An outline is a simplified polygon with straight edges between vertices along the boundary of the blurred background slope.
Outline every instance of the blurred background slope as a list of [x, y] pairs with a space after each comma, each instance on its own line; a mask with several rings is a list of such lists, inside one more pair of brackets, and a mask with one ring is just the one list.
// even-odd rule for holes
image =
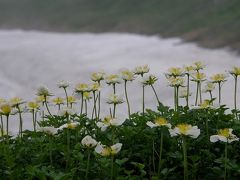
[[69, 32], [124, 32], [144, 34], [158, 34], [164, 37], [171, 37], [176, 36], [184, 38], [187, 41], [194, 41], [203, 46], [213, 48], [218, 47], [229, 46], [240, 51], [240, 0], [0, 0], [0, 29], [14, 29], [18, 28], [25, 29], [50, 31]]

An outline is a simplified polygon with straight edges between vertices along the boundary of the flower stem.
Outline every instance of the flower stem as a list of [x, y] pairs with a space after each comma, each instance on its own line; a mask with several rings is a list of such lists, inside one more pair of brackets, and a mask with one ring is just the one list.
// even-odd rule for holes
[[199, 86], [199, 82], [197, 82], [197, 88], [196, 93], [195, 106], [197, 106], [198, 100], [198, 94]]
[[188, 108], [189, 106], [189, 93], [190, 85], [189, 87], [190, 81], [190, 76], [191, 75], [187, 74], [187, 91], [186, 104]]
[[36, 111], [32, 110], [32, 115], [33, 127], [35, 133], [36, 131], [36, 127], [35, 116], [35, 112]]
[[65, 93], [67, 104], [67, 108], [69, 104], [67, 91], [66, 88], [63, 88]]
[[7, 135], [7, 139], [8, 139], [9, 131], [9, 115], [6, 115], [7, 126], [6, 124], [7, 128], [6, 126], [7, 133], [6, 131]]
[[114, 105], [113, 110], [113, 118], [115, 118], [116, 110], [116, 104], [114, 103], [113, 107]]
[[151, 83], [151, 86], [152, 88], [158, 103], [158, 105], [160, 105], [160, 101], [157, 94], [155, 89], [153, 85]]
[[44, 102], [47, 110], [50, 116], [52, 116], [51, 112], [50, 111], [47, 103], [47, 99], [45, 95], [44, 100]]
[[210, 98], [211, 102], [213, 100], [212, 91], [209, 91]]
[[87, 100], [84, 100], [85, 102], [84, 101], [85, 105], [85, 113], [87, 116], [87, 111], [88, 113], [87, 108]]
[[158, 171], [158, 176], [160, 180], [160, 175], [161, 165], [162, 161], [161, 163], [162, 159], [162, 155], [163, 145], [163, 133], [161, 130], [160, 144], [159, 158]]
[[221, 83], [219, 81], [218, 85], [219, 91], [219, 107], [221, 104]]
[[83, 92], [81, 92], [81, 108], [80, 115], [82, 115], [83, 109], [83, 103], [84, 101], [83, 96]]
[[143, 103], [142, 101], [142, 107], [143, 115], [144, 117], [145, 111], [145, 86], [143, 84], [142, 89], [143, 101], [142, 99]]
[[225, 158], [224, 161], [225, 159], [224, 164], [224, 180], [227, 180], [227, 141], [225, 144]]
[[176, 87], [174, 87], [174, 109], [176, 112], [177, 108], [176, 103], [177, 105], [176, 98]]
[[3, 118], [1, 114], [0, 116], [1, 120], [1, 133], [3, 137], [3, 134], [4, 130], [2, 129], [4, 129], [3, 125], [4, 126], [3, 122]]
[[23, 128], [22, 116], [21, 111], [19, 105], [17, 105], [17, 107], [19, 114], [19, 122], [20, 120], [19, 127], [19, 133], [21, 139], [22, 137], [22, 130], [23, 132], [22, 126]]
[[128, 108], [128, 112], [129, 118], [130, 119], [131, 112], [130, 111], [130, 105], [127, 92], [127, 81], [125, 80], [124, 88], [125, 90], [125, 95]]
[[[98, 96], [98, 112], [97, 119], [99, 119], [100, 115], [100, 107], [101, 109], [100, 105], [101, 107], [101, 102], [100, 97], [101, 99], [101, 93], [99, 89]], [[100, 86], [100, 81], [98, 82], [99, 84], [99, 88]]]
[[202, 97], [201, 86], [201, 82], [199, 82], [199, 94], [200, 100], [200, 104], [202, 104]]
[[177, 86], [176, 89], [176, 109], [178, 112], [179, 102], [179, 86]]
[[237, 76], [233, 77], [235, 78], [235, 82], [234, 93], [234, 108], [236, 115], [236, 119], [238, 119], [237, 112]]
[[90, 157], [91, 153], [89, 149], [88, 150], [88, 154], [87, 161], [87, 165], [85, 177], [85, 180], [88, 180], [88, 174], [90, 161]]
[[51, 167], [53, 164], [52, 151], [52, 144], [53, 144], [51, 135], [50, 134], [49, 141], [49, 154]]
[[109, 179], [113, 180], [113, 178], [114, 166], [113, 167], [114, 163], [114, 156], [111, 156], [111, 178]]
[[188, 173], [187, 158], [187, 154], [186, 145], [186, 141], [185, 137], [182, 137], [183, 142], [182, 145], [183, 150], [184, 162], [183, 161], [184, 165], [184, 180], [188, 180]]

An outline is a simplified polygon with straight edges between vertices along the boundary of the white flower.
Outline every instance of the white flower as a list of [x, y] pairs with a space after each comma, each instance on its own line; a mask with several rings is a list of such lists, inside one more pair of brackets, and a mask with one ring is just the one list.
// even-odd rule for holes
[[105, 80], [108, 85], [115, 84], [119, 84], [123, 81], [122, 80], [119, 75], [115, 74], [112, 74], [107, 76], [106, 75]]
[[111, 94], [107, 99], [107, 103], [110, 104], [120, 104], [124, 102], [123, 98], [120, 96], [116, 94]]
[[111, 146], [112, 147], [105, 146], [107, 145], [102, 145], [101, 142], [99, 142], [96, 147], [95, 150], [95, 152], [103, 156], [112, 156], [118, 154], [122, 147], [122, 144], [121, 143], [117, 143]]
[[122, 71], [121, 69], [121, 78], [126, 81], [133, 81], [135, 78], [135, 76], [133, 72], [127, 69], [123, 69]]
[[146, 75], [148, 76], [144, 76], [141, 81], [142, 84], [145, 85], [152, 85], [157, 81], [157, 77], [153, 75]]
[[39, 127], [38, 130], [39, 132], [43, 132], [48, 134], [53, 135], [57, 134], [58, 130], [58, 128], [50, 127], [51, 126], [47, 127]]
[[104, 74], [104, 72], [94, 72], [96, 73], [92, 73], [91, 78], [91, 80], [95, 82], [99, 82], [104, 79], [105, 72]]
[[102, 129], [101, 130], [101, 131], [105, 131], [109, 126], [118, 126], [122, 125], [125, 121], [125, 119], [112, 118], [109, 116], [105, 117], [101, 122], [97, 122], [97, 126]]
[[37, 95], [40, 96], [47, 97], [48, 96], [52, 96], [52, 95], [49, 91], [47, 87], [43, 86], [40, 86], [37, 90]]
[[149, 72], [149, 68], [148, 65], [143, 65], [145, 66], [137, 66], [134, 71], [135, 74], [143, 76], [143, 74], [148, 73]]
[[184, 79], [183, 78], [178, 76], [179, 77], [174, 77], [172, 76], [166, 79], [169, 81], [169, 85], [172, 87], [184, 87]]
[[229, 128], [224, 128], [226, 129], [222, 129], [218, 130], [218, 134], [216, 135], [214, 135], [210, 136], [210, 141], [214, 143], [218, 141], [220, 141], [230, 143], [234, 141], [239, 141], [239, 139], [236, 135], [232, 134], [233, 129]]
[[60, 88], [64, 88], [64, 89], [68, 87], [69, 87], [70, 83], [66, 81], [63, 80], [59, 82], [58, 81], [57, 86]]
[[168, 121], [164, 118], [161, 117], [157, 118], [154, 122], [154, 123], [150, 121], [149, 120], [146, 124], [150, 127], [151, 127], [151, 128], [164, 126], [168, 128], [171, 128], [171, 124], [167, 122]]
[[58, 128], [58, 130], [62, 130], [66, 128], [67, 129], [74, 129], [81, 123], [77, 122], [72, 122], [64, 124]]
[[95, 92], [96, 91], [100, 91], [101, 89], [101, 85], [100, 87], [99, 83], [92, 83], [89, 88], [91, 91]]
[[176, 136], [182, 135], [189, 136], [190, 136], [190, 137], [195, 139], [196, 138], [200, 135], [200, 129], [196, 126], [194, 126], [186, 124], [179, 124], [173, 129], [169, 129], [169, 130], [171, 137]]
[[184, 74], [184, 69], [176, 67], [172, 67], [168, 69], [168, 73], [166, 73], [166, 77], [168, 78], [173, 77], [177, 77], [185, 75]]
[[97, 145], [97, 141], [90, 136], [88, 135], [84, 137], [81, 142], [82, 145], [88, 147], [88, 148], [92, 148], [96, 146]]
[[90, 89], [88, 84], [81, 83], [83, 84], [77, 84], [75, 87], [75, 92], [78, 93], [88, 92], [92, 90]]
[[179, 96], [181, 98], [187, 98], [187, 97], [192, 95], [193, 94], [189, 92], [189, 95], [187, 89], [185, 88], [182, 89], [180, 89]]
[[73, 108], [67, 107], [63, 107], [62, 109], [58, 111], [58, 116], [63, 116], [72, 115], [76, 114], [76, 112]]

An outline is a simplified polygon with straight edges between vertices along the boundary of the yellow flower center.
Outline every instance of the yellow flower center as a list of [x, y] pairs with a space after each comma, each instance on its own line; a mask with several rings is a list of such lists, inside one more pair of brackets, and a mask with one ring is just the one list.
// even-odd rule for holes
[[161, 126], [166, 125], [168, 123], [166, 119], [164, 118], [159, 118], [155, 120], [155, 123]]
[[191, 129], [191, 125], [185, 124], [180, 124], [176, 126], [179, 128], [180, 133], [186, 135], [188, 130]]
[[38, 109], [39, 108], [39, 104], [35, 102], [29, 102], [28, 105], [29, 108], [32, 109]]
[[57, 105], [63, 104], [63, 99], [60, 97], [56, 97], [58, 98], [53, 99], [53, 103], [55, 103]]
[[230, 136], [229, 131], [229, 129], [227, 128], [223, 129], [218, 130], [218, 134], [219, 136], [223, 136], [227, 138]]
[[72, 96], [68, 96], [68, 102], [71, 103], [75, 103], [76, 102], [76, 98]]
[[5, 115], [9, 115], [11, 113], [12, 107], [11, 106], [7, 104], [2, 104], [4, 105], [1, 105], [0, 109], [3, 114]]
[[76, 127], [76, 125], [72, 123], [68, 123], [67, 126], [68, 129], [75, 129]]
[[101, 153], [102, 156], [109, 156], [112, 152], [111, 148], [109, 147], [104, 147]]

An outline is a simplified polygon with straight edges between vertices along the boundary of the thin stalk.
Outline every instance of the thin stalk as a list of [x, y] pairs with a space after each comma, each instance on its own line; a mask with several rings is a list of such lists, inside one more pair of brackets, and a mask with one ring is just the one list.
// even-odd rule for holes
[[[145, 111], [145, 87], [143, 83], [142, 88], [142, 97], [143, 95], [142, 104], [142, 109], [143, 115], [144, 117]], [[141, 74], [141, 75], [143, 79], [143, 74]]]
[[3, 119], [2, 115], [0, 115], [1, 123], [1, 133], [3, 136], [4, 128]]
[[51, 167], [53, 164], [52, 151], [52, 138], [50, 134], [49, 141], [50, 141], [49, 144], [49, 153], [50, 163]]
[[177, 105], [176, 98], [176, 87], [174, 87], [174, 109], [176, 112], [177, 108], [176, 103]]
[[113, 87], [114, 94], [116, 94], [116, 84], [114, 82]]
[[213, 100], [212, 91], [209, 91], [210, 98], [211, 102]]
[[187, 158], [187, 152], [186, 145], [186, 141], [185, 137], [182, 137], [183, 142], [182, 145], [183, 150], [184, 162], [184, 180], [188, 180], [188, 173]]
[[85, 180], [88, 180], [88, 174], [90, 161], [90, 157], [91, 153], [89, 149], [88, 150], [88, 154], [87, 161], [87, 165], [85, 177]]
[[67, 108], [69, 104], [67, 91], [66, 88], [63, 88], [65, 93], [67, 104]]
[[236, 115], [236, 119], [238, 119], [237, 112], [237, 76], [233, 77], [235, 78], [235, 82], [234, 93], [234, 108]]
[[155, 89], [153, 85], [151, 83], [151, 86], [152, 88], [158, 103], [160, 106], [160, 101], [157, 94]]
[[22, 139], [22, 133], [23, 129], [22, 126], [23, 128], [22, 116], [21, 111], [19, 105], [17, 105], [17, 107], [19, 114], [19, 122], [20, 120], [19, 127], [19, 134]]
[[88, 113], [87, 108], [87, 100], [86, 99], [84, 100], [85, 106], [85, 112], [87, 116], [87, 111]]
[[97, 118], [97, 106], [96, 108], [97, 101], [96, 94], [97, 93], [93, 92], [94, 96], [94, 106], [95, 118]]
[[80, 115], [82, 115], [83, 109], [83, 103], [84, 101], [83, 96], [83, 92], [81, 92], [81, 108]]
[[200, 100], [200, 104], [202, 104], [202, 97], [201, 86], [201, 82], [199, 82], [199, 94]]
[[155, 173], [155, 142], [153, 138], [152, 141], [152, 157], [153, 169], [154, 175]]
[[198, 94], [199, 86], [199, 82], [197, 82], [197, 89], [196, 93], [195, 106], [197, 106], [198, 100]]
[[177, 86], [176, 89], [176, 106], [178, 112], [179, 102], [179, 86]]
[[188, 108], [189, 106], [189, 93], [190, 85], [189, 87], [190, 83], [190, 76], [191, 75], [187, 74], [187, 91], [186, 104]]
[[47, 110], [50, 116], [52, 116], [52, 115], [49, 109], [47, 102], [46, 95], [44, 98], [44, 102]]
[[162, 161], [162, 157], [163, 143], [163, 133], [161, 129], [160, 145], [159, 152], [159, 157], [158, 172], [158, 176], [160, 180], [160, 173]]
[[125, 82], [124, 87], [126, 100], [128, 108], [128, 114], [130, 120], [131, 111], [130, 113], [130, 105], [127, 92], [127, 82], [125, 79]]
[[113, 118], [115, 118], [116, 112], [116, 104], [114, 102], [113, 109]]
[[219, 91], [219, 107], [221, 104], [221, 83], [219, 81], [218, 85]]
[[61, 105], [60, 104], [57, 105], [58, 107], [59, 112], [61, 108]]
[[227, 141], [225, 144], [225, 153], [224, 166], [224, 180], [227, 180]]
[[[100, 116], [101, 104], [101, 98], [100, 100], [101, 96], [101, 93], [99, 89], [98, 96], [98, 113], [97, 118], [98, 120]], [[99, 82], [99, 87], [101, 85], [99, 80], [98, 84]]]
[[111, 156], [111, 178], [109, 179], [113, 180], [114, 166], [114, 156]]
[[42, 102], [42, 113], [41, 111], [42, 115], [41, 113], [42, 117], [42, 121], [44, 121], [44, 115], [45, 117], [44, 112], [44, 108], [43, 110], [44, 106], [44, 102]]
[[7, 123], [6, 128], [7, 132], [5, 133], [7, 133], [7, 137], [8, 139], [9, 131], [9, 115], [6, 115], [6, 119]]
[[36, 131], [36, 127], [35, 116], [35, 112], [36, 111], [32, 110], [32, 115], [33, 127], [35, 133]]

